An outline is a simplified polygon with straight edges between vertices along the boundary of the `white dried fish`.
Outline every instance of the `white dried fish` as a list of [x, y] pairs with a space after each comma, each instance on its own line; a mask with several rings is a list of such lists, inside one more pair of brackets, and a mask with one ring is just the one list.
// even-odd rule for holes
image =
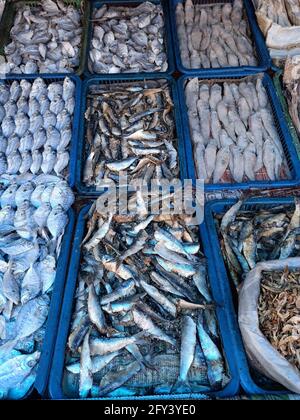
[[2, 65], [7, 73], [68, 73], [73, 71], [79, 66], [81, 50], [82, 22], [82, 10], [70, 4], [67, 8], [60, 0], [44, 0], [37, 5], [31, 5], [18, 3], [16, 16], [10, 34], [10, 43], [4, 49], [4, 57], [5, 61]]
[[[235, 83], [201, 81], [196, 78], [189, 79], [186, 83], [185, 95], [192, 142], [194, 147], [194, 159], [197, 176], [201, 175], [206, 183], [239, 183], [264, 179], [275, 180], [288, 178], [290, 173], [273, 116], [267, 93], [262, 81], [262, 76], [245, 78]], [[198, 112], [194, 111], [196, 106]]]
[[[0, 124], [1, 129], [0, 146], [0, 152], [4, 154], [0, 156], [0, 172], [15, 175], [21, 174], [23, 175], [44, 173], [49, 174], [58, 174], [62, 176], [67, 176], [69, 159], [69, 146], [72, 135], [72, 116], [75, 104], [75, 83], [67, 77], [59, 81], [47, 84], [43, 78], [17, 80], [2, 84], [2, 95], [7, 100], [4, 106], [0, 105], [0, 115], [3, 110], [3, 118]], [[70, 107], [67, 111], [66, 104]], [[49, 146], [54, 150], [50, 151]]]
[[99, 9], [95, 8], [93, 16], [93, 28], [92, 47], [89, 53], [88, 65], [90, 72], [94, 73], [155, 72], [165, 72], [168, 68], [168, 62], [166, 52], [165, 30], [162, 5], [145, 2], [137, 6], [123, 7], [108, 6], [107, 10], [103, 15], [99, 17]]
[[220, 5], [195, 4], [190, 0], [184, 2], [178, 2], [176, 6], [175, 13], [180, 52], [182, 64], [187, 68], [191, 69], [202, 68], [215, 68], [232, 66], [237, 67], [245, 65], [254, 66], [257, 64], [253, 42], [249, 41], [250, 35], [248, 24], [242, 4], [235, 0], [232, 5], [228, 3]]
[[[41, 200], [41, 189], [47, 188], [48, 184], [47, 179], [39, 177], [32, 182], [23, 183], [22, 178], [15, 178], [16, 183], [6, 188], [5, 183], [1, 182], [0, 231], [1, 254], [0, 307], [0, 346], [1, 372], [0, 399], [18, 399], [23, 398], [30, 392], [37, 373], [37, 369], [46, 329], [45, 325], [48, 315], [52, 288], [55, 278], [55, 270], [60, 251], [60, 244], [62, 237], [53, 238], [47, 228], [47, 209]], [[9, 221], [10, 229], [7, 234], [5, 230]], [[46, 222], [41, 223], [41, 216], [46, 217]], [[68, 187], [68, 194], [73, 195], [72, 191]], [[39, 210], [39, 217], [34, 217]], [[25, 378], [31, 376], [30, 382]], [[52, 208], [49, 203], [49, 214]], [[3, 319], [5, 319], [5, 324], [3, 330]], [[5, 305], [1, 304], [4, 297]], [[35, 182], [39, 182], [38, 186]]]
[[281, 67], [284, 65], [285, 60], [299, 54], [300, 41], [299, 37], [300, 15], [300, 6], [298, 0], [268, 0], [268, 2], [259, 1], [256, 8], [256, 14], [259, 26], [265, 36], [267, 45], [269, 48], [270, 54], [275, 64]]
[[299, 75], [300, 61], [300, 55], [287, 59], [285, 66], [283, 78], [284, 86], [286, 90], [286, 95], [289, 109], [292, 120], [295, 126], [298, 133], [300, 134], [300, 79]]

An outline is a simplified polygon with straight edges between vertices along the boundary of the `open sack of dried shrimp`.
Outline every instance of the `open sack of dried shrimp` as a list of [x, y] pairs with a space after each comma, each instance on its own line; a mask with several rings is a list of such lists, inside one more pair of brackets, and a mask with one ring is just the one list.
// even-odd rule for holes
[[281, 260], [276, 260], [257, 264], [255, 268], [247, 274], [239, 295], [239, 324], [246, 350], [252, 365], [266, 376], [281, 384], [293, 392], [300, 393], [300, 258], [289, 258]]

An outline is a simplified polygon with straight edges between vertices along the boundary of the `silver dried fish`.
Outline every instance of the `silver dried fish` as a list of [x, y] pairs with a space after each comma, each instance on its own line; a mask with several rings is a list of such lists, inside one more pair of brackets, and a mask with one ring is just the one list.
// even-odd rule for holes
[[14, 20], [13, 25], [10, 31], [10, 43], [4, 49], [4, 61], [2, 65], [5, 73], [24, 73], [28, 74], [37, 73], [68, 73], [74, 71], [79, 65], [81, 49], [82, 25], [82, 10], [72, 5], [65, 7], [64, 3], [58, 0], [44, 0], [37, 5], [19, 4], [16, 7], [17, 11]]
[[168, 61], [165, 53], [166, 49], [163, 10], [161, 5], [146, 2], [137, 6], [125, 7], [116, 7], [112, 5], [108, 6], [108, 10], [102, 15], [97, 8], [94, 10], [93, 21], [93, 35], [91, 43], [92, 47], [89, 54], [89, 70], [93, 73], [116, 73], [133, 72], [137, 73], [142, 72], [165, 72], [168, 68]]
[[[97, 202], [88, 214], [86, 233], [81, 249], [82, 253], [72, 320], [65, 361], [65, 393], [87, 398], [94, 395], [111, 396], [118, 390], [123, 395], [148, 395], [156, 384], [166, 383], [171, 393], [193, 392], [201, 385], [203, 389], [219, 389], [226, 380], [225, 365], [219, 349], [219, 340], [213, 310], [209, 310], [211, 299], [204, 258], [199, 258], [198, 230], [186, 226], [186, 216], [154, 215], [145, 214], [142, 218], [136, 219], [137, 208], [132, 209], [133, 213], [126, 215], [107, 215], [97, 211]], [[189, 275], [174, 274], [180, 264], [184, 274], [190, 271]], [[159, 254], [166, 265], [166, 269], [156, 261]], [[197, 330], [204, 350], [204, 355], [197, 342]], [[140, 201], [134, 193], [129, 200]], [[205, 318], [197, 317], [200, 312], [205, 312]], [[194, 280], [191, 275], [192, 271], [198, 273]], [[71, 380], [76, 381], [76, 386], [71, 388]], [[91, 388], [97, 382], [101, 385]], [[210, 349], [215, 350], [211, 356]], [[171, 194], [171, 202], [175, 196]]]
[[[29, 392], [36, 377], [41, 348], [45, 333], [45, 324], [48, 314], [52, 287], [55, 279], [57, 259], [59, 255], [61, 238], [68, 219], [66, 213], [68, 209], [64, 210], [64, 225], [56, 224], [50, 216], [54, 211], [50, 204], [44, 203], [42, 197], [47, 197], [43, 193], [49, 186], [45, 177], [35, 177], [32, 181], [23, 182], [25, 178], [15, 178], [17, 183], [11, 184], [8, 188], [1, 182], [0, 236], [1, 260], [0, 301], [0, 358], [1, 362], [0, 383], [0, 398], [16, 399], [24, 397]], [[4, 329], [2, 323], [2, 319], [6, 319]], [[73, 193], [69, 188], [69, 194]]]

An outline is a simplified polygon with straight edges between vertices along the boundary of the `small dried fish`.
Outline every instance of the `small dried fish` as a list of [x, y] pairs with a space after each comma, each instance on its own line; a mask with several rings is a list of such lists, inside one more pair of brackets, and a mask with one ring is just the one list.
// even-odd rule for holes
[[149, 183], [153, 178], [159, 182], [161, 178], [177, 178], [179, 171], [176, 146], [175, 127], [173, 112], [173, 104], [169, 87], [164, 80], [155, 81], [120, 83], [109, 85], [91, 85], [87, 95], [87, 107], [85, 115], [86, 122], [85, 147], [86, 160], [83, 172], [83, 180], [86, 185], [100, 187], [110, 180], [117, 181], [120, 173], [126, 173], [128, 177], [127, 182], [135, 179], [142, 178]]
[[221, 243], [221, 247], [224, 257], [226, 263], [234, 283], [238, 287], [243, 280], [243, 273], [247, 273], [251, 269], [259, 262], [285, 258], [299, 256], [300, 244], [300, 209], [299, 200], [295, 199], [295, 208], [291, 206], [281, 206], [266, 210], [263, 207], [254, 213], [243, 209], [244, 200], [240, 200], [223, 215], [219, 217], [220, 221], [220, 228], [219, 232]]
[[88, 65], [89, 69], [92, 73], [129, 73], [152, 72], [165, 72], [168, 68], [168, 63], [166, 51], [165, 32], [163, 9], [161, 4], [156, 4], [146, 1], [137, 6], [125, 7], [118, 7], [111, 5], [106, 5], [94, 10], [92, 21], [93, 21], [93, 35], [90, 48]]
[[4, 74], [9, 73], [25, 73], [29, 74], [36, 73], [70, 73], [79, 66], [81, 49], [82, 27], [82, 9], [58, 0], [43, 0], [37, 4], [25, 4], [19, 3], [15, 6], [16, 12], [13, 25], [10, 31], [10, 43], [4, 47], [4, 52], [3, 61], [0, 65], [0, 73]]

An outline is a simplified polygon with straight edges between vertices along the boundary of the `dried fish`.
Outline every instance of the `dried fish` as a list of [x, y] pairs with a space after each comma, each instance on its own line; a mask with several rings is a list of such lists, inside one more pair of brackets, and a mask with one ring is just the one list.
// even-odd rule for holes
[[[75, 95], [75, 83], [67, 77], [58, 82], [50, 83], [41, 78], [26, 80], [15, 81], [11, 83], [5, 82], [1, 84], [3, 94], [8, 98], [3, 110], [3, 117], [1, 127], [3, 133], [2, 144], [2, 172], [14, 175], [23, 174], [55, 174], [62, 177], [68, 177], [69, 145], [71, 139], [73, 114], [69, 114], [65, 107], [65, 103], [62, 96], [67, 100], [74, 99]], [[61, 93], [59, 95], [53, 94], [54, 90]], [[19, 96], [26, 88], [25, 95]], [[21, 108], [18, 107], [22, 98]], [[13, 109], [12, 102], [17, 108]]]
[[[24, 179], [16, 177], [13, 184], [6, 188], [4, 182], [0, 181], [1, 194], [0, 226], [1, 271], [0, 292], [0, 319], [1, 323], [0, 336], [0, 398], [15, 399], [24, 397], [29, 392], [36, 377], [37, 371], [36, 367], [39, 361], [45, 332], [45, 325], [48, 315], [51, 295], [56, 274], [57, 259], [60, 253], [61, 241], [68, 219], [66, 215], [67, 207], [64, 211], [65, 219], [56, 219], [56, 225], [60, 224], [60, 235], [52, 235], [53, 218], [50, 218], [52, 208], [50, 204], [45, 204], [41, 198], [41, 192], [46, 189], [49, 185], [49, 179], [38, 177], [24, 183]], [[68, 187], [68, 194], [73, 196], [72, 190]]]
[[163, 80], [154, 81], [141, 82], [116, 83], [107, 85], [92, 85], [87, 94], [87, 107], [85, 115], [86, 123], [85, 146], [85, 166], [83, 172], [83, 180], [86, 185], [100, 188], [109, 180], [117, 181], [120, 173], [126, 173], [128, 177], [127, 183], [135, 179], [142, 178], [149, 181], [155, 178], [159, 184], [160, 178], [177, 178], [179, 171], [176, 145], [176, 133], [173, 112], [173, 104], [168, 84]]
[[259, 0], [256, 5], [256, 14], [258, 23], [266, 39], [266, 43], [269, 48], [270, 55], [277, 66], [282, 67], [282, 66], [287, 58], [291, 58], [299, 53], [300, 43], [299, 39], [300, 21], [300, 6], [298, 0], [271, 0], [265, 1]]
[[226, 3], [221, 5], [207, 4], [200, 5], [192, 0], [187, 0], [184, 2], [178, 2], [176, 6], [176, 14], [177, 32], [182, 63], [185, 67], [194, 69], [199, 68], [209, 68], [248, 66], [255, 66], [257, 62], [254, 46], [251, 40], [251, 34], [244, 8], [241, 0], [234, 0], [232, 4]]
[[13, 25], [10, 31], [10, 43], [4, 47], [4, 52], [3, 61], [0, 65], [0, 74], [13, 73], [25, 73], [29, 74], [36, 73], [70, 73], [79, 66], [81, 49], [82, 27], [83, 15], [80, 7], [78, 8], [66, 2], [57, 0], [43, 0], [37, 4], [19, 3], [16, 6], [16, 12]]
[[285, 94], [288, 102], [289, 110], [292, 120], [300, 136], [300, 55], [293, 57], [289, 57], [286, 61], [283, 79], [284, 86], [285, 90]]
[[261, 208], [254, 213], [242, 208], [244, 201], [240, 200], [223, 215], [217, 216], [218, 221], [220, 225], [219, 233], [224, 259], [235, 285], [238, 287], [243, 280], [243, 274], [254, 268], [257, 263], [277, 259], [282, 259], [299, 255], [300, 245], [300, 238], [299, 234], [300, 222], [300, 211], [299, 200], [295, 198], [295, 207], [289, 206], [281, 206], [268, 209]]
[[[133, 395], [147, 395], [156, 385], [163, 383], [168, 384], [173, 393], [192, 392], [198, 387], [220, 389], [226, 382], [226, 372], [217, 329], [211, 327], [214, 308], [207, 279], [205, 259], [198, 256], [199, 248], [197, 230], [186, 226], [186, 216], [159, 215], [155, 216], [147, 213], [136, 219], [137, 207], [133, 207], [125, 222], [120, 221], [118, 214], [111, 216], [97, 212], [97, 203], [89, 213], [88, 232], [82, 246], [82, 255], [73, 315], [65, 362], [65, 392], [69, 395], [80, 395], [83, 383], [87, 383], [89, 391], [92, 380], [96, 388], [83, 396], [112, 396], [115, 389], [121, 392], [123, 384], [132, 389]], [[204, 355], [197, 341], [197, 326], [203, 351], [207, 352], [214, 347], [214, 354], [218, 354], [218, 361], [209, 361], [209, 379]], [[190, 269], [191, 275], [183, 277], [175, 273], [179, 265]], [[85, 246], [99, 236], [96, 248]], [[71, 390], [68, 386], [71, 373], [76, 385]], [[139, 201], [136, 192], [130, 195], [130, 201]], [[82, 355], [89, 336], [89, 351]], [[97, 225], [108, 227], [100, 234]], [[205, 318], [198, 318], [199, 312], [207, 313]], [[102, 363], [98, 363], [99, 354], [105, 358]], [[93, 373], [91, 382], [87, 369]], [[172, 358], [172, 362], [167, 362], [167, 358]], [[171, 193], [171, 202], [175, 196]], [[166, 360], [159, 363], [159, 358]]]
[[118, 7], [111, 5], [106, 5], [94, 10], [92, 21], [93, 21], [93, 35], [90, 48], [88, 65], [89, 69], [92, 73], [129, 73], [152, 72], [165, 72], [168, 68], [168, 63], [166, 51], [165, 30], [163, 11], [162, 5], [153, 3], [146, 1], [137, 6], [123, 7]]
[[239, 183], [260, 180], [269, 180], [290, 179], [290, 173], [273, 116], [267, 93], [262, 81], [262, 76], [249, 77], [230, 83], [225, 80], [219, 83], [213, 82], [201, 81], [195, 78], [187, 81], [185, 87], [185, 96], [189, 121], [191, 137], [194, 149], [194, 157], [196, 172], [199, 179], [203, 179], [207, 183]]

